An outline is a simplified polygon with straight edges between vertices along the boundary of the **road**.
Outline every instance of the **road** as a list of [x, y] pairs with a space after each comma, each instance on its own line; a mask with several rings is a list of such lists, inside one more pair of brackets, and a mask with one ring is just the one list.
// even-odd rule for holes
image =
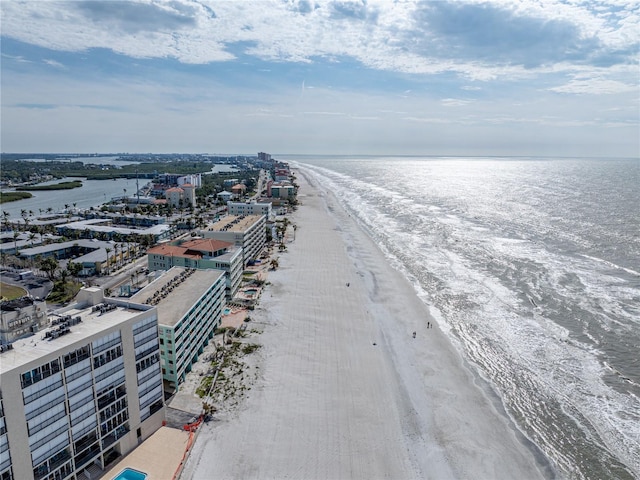
[[[104, 277], [98, 277], [92, 282], [96, 285], [99, 286], [105, 290], [109, 289], [113, 293], [118, 294], [115, 290], [119, 288], [120, 286], [131, 282], [131, 276], [137, 272], [141, 273], [143, 271], [147, 269], [147, 256], [146, 254], [133, 262], [123, 267], [115, 273]], [[138, 275], [139, 280], [140, 275]]]

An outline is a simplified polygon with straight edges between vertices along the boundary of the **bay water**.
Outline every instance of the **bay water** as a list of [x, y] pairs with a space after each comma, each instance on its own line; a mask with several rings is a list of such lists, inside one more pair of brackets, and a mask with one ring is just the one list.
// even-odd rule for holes
[[[86, 208], [99, 206], [115, 197], [121, 197], [125, 195], [134, 196], [137, 190], [136, 185], [136, 179], [94, 180], [88, 180], [84, 178], [66, 177], [65, 178], [44, 182], [37, 185], [46, 185], [78, 180], [82, 181], [82, 187], [65, 190], [49, 190], [31, 191], [32, 197], [27, 199], [4, 203], [0, 205], [0, 210], [9, 213], [11, 218], [20, 218], [22, 210], [31, 211], [36, 215], [47, 212], [49, 208], [55, 213], [64, 211], [66, 205], [77, 208]], [[142, 187], [149, 180], [141, 179], [138, 184]], [[16, 189], [8, 189], [5, 191], [12, 191]]]

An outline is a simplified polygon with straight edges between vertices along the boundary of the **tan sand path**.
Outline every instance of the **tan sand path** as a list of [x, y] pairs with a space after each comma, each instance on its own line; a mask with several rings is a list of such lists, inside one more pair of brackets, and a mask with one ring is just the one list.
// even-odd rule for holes
[[513, 478], [540, 478], [539, 467], [513, 431], [507, 418], [496, 411], [439, 328], [427, 329], [428, 311], [407, 283], [387, 262], [374, 244], [337, 205], [330, 193], [314, 188], [300, 175], [302, 206], [292, 220], [297, 224], [296, 241], [288, 245], [289, 251], [280, 256], [280, 270], [269, 274], [269, 284], [252, 318], [266, 323], [265, 330], [256, 340], [263, 344], [261, 374], [240, 410], [203, 426], [182, 478], [207, 479], [298, 479]]

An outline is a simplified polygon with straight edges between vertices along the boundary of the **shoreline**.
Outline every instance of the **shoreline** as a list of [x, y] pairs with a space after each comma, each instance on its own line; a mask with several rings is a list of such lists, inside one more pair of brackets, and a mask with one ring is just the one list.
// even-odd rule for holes
[[293, 216], [298, 227], [297, 238], [280, 257], [280, 269], [269, 273], [269, 283], [252, 317], [266, 325], [256, 340], [262, 345], [259, 376], [239, 409], [203, 426], [185, 469], [189, 478], [283, 478], [288, 476], [310, 478], [542, 478], [552, 475], [546, 465], [477, 380], [405, 278], [391, 267], [379, 248], [341, 208], [331, 192], [325, 191], [303, 170], [299, 170], [301, 207]]

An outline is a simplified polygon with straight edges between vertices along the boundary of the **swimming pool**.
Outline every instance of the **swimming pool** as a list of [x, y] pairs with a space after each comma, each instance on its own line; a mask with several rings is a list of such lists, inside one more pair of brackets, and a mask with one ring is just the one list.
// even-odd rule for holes
[[233, 311], [229, 308], [224, 308], [223, 313], [223, 315], [228, 315]]
[[127, 467], [121, 471], [118, 475], [112, 478], [112, 480], [146, 480], [147, 474]]

